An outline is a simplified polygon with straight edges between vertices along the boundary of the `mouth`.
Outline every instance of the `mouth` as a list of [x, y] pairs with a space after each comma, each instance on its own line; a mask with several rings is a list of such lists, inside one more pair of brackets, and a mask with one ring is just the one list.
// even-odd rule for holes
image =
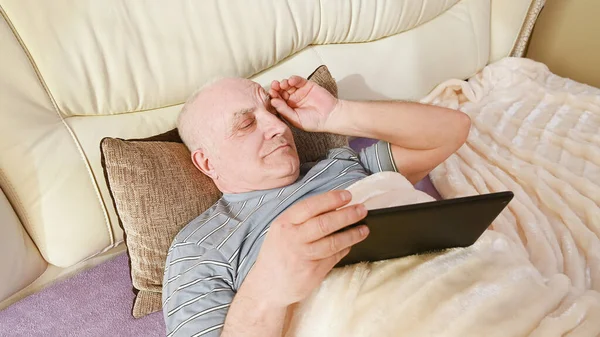
[[282, 150], [291, 146], [288, 144], [283, 144], [277, 147], [267, 154], [267, 156], [272, 154], [280, 150]]

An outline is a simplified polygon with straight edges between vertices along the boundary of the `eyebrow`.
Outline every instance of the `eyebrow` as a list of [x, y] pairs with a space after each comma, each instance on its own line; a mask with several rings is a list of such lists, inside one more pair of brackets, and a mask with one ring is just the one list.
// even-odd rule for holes
[[255, 108], [253, 107], [251, 108], [247, 108], [241, 109], [235, 112], [234, 115], [234, 120], [236, 120], [240, 118], [242, 116], [246, 114], [251, 113], [255, 111]]

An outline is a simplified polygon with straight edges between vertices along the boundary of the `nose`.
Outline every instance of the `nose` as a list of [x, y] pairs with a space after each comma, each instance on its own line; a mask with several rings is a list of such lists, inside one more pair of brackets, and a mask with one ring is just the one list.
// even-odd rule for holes
[[265, 139], [271, 139], [275, 137], [280, 136], [285, 132], [288, 127], [279, 117], [267, 111], [264, 115], [264, 129]]

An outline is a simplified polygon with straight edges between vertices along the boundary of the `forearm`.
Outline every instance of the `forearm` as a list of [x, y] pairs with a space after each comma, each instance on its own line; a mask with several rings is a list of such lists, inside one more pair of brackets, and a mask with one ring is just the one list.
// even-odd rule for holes
[[243, 336], [278, 337], [282, 336], [287, 312], [287, 307], [280, 307], [272, 306], [265, 302], [260, 297], [254, 296], [254, 292], [249, 289], [242, 286], [234, 299], [228, 312], [222, 334], [223, 337], [234, 337]]
[[462, 143], [468, 131], [466, 124], [470, 124], [468, 117], [460, 111], [429, 105], [410, 102], [394, 101], [371, 101], [365, 102], [340, 100], [337, 106], [325, 125], [326, 132], [341, 134], [358, 137], [364, 137], [383, 140], [406, 149], [419, 150], [429, 150], [438, 148], [449, 144]]

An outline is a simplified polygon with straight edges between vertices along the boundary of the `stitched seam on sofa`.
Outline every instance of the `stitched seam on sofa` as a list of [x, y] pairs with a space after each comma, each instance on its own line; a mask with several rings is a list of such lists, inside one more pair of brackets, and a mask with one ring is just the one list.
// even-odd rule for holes
[[[24, 42], [21, 38], [16, 29], [9, 18], [8, 15], [0, 4], [0, 14], [4, 19], [7, 24], [24, 52], [30, 63], [40, 83], [44, 89], [50, 100], [55, 110], [61, 119], [64, 119], [62, 112], [58, 106], [55, 99], [45, 81], [36, 63], [30, 53]], [[136, 110], [127, 111], [116, 113], [108, 114], [111, 115], [117, 115], [130, 113], [150, 111], [174, 106], [183, 104], [185, 102], [179, 102], [171, 104], [165, 105], [158, 107]], [[96, 117], [99, 115], [79, 115], [75, 114], [67, 117]]]
[[73, 131], [68, 125], [63, 117], [57, 104], [53, 96], [50, 91], [28, 49], [21, 38], [12, 22], [9, 18], [3, 7], [0, 4], [0, 13], [11, 30], [13, 34], [29, 61], [40, 83], [46, 92], [53, 106], [63, 125], [71, 137], [86, 167], [86, 169], [90, 178], [105, 219], [105, 223], [109, 236], [110, 243], [108, 247], [114, 247], [114, 235], [112, 231], [112, 227], [104, 201], [101, 195], [98, 183], [94, 175], [89, 162], [76, 136]]
[[541, 11], [545, 5], [546, 0], [532, 0], [527, 12], [522, 23], [520, 31], [513, 42], [513, 47], [509, 55], [513, 57], [523, 57], [527, 46], [529, 42], [533, 29]]
[[[32, 240], [41, 255], [41, 252], [31, 233], [27, 230], [28, 224], [31, 225], [32, 221], [27, 211], [17, 193], [13, 185], [7, 177], [1, 167], [0, 170], [0, 186], [5, 194], [11, 205], [16, 212], [15, 212], [25, 230]], [[13, 30], [14, 35], [14, 30], [6, 15], [4, 9], [0, 4], [0, 13], [11, 30]]]
[[[322, 56], [319, 52], [316, 47], [316, 45], [312, 45], [308, 47], [307, 46], [307, 50], [309, 48], [314, 51], [314, 52], [319, 59], [320, 60], [320, 64], [322, 65], [326, 64]], [[316, 72], [316, 70], [312, 73]], [[317, 68], [318, 70], [318, 67]]]
[[2, 5], [0, 5], [0, 13], [11, 30], [15, 38], [21, 47], [23, 51], [30, 63], [38, 79], [44, 90], [47, 94], [56, 112], [60, 115], [60, 111], [58, 106], [45, 81], [41, 75], [39, 69], [27, 47], [25, 45], [22, 39], [11, 21], [8, 16]]

